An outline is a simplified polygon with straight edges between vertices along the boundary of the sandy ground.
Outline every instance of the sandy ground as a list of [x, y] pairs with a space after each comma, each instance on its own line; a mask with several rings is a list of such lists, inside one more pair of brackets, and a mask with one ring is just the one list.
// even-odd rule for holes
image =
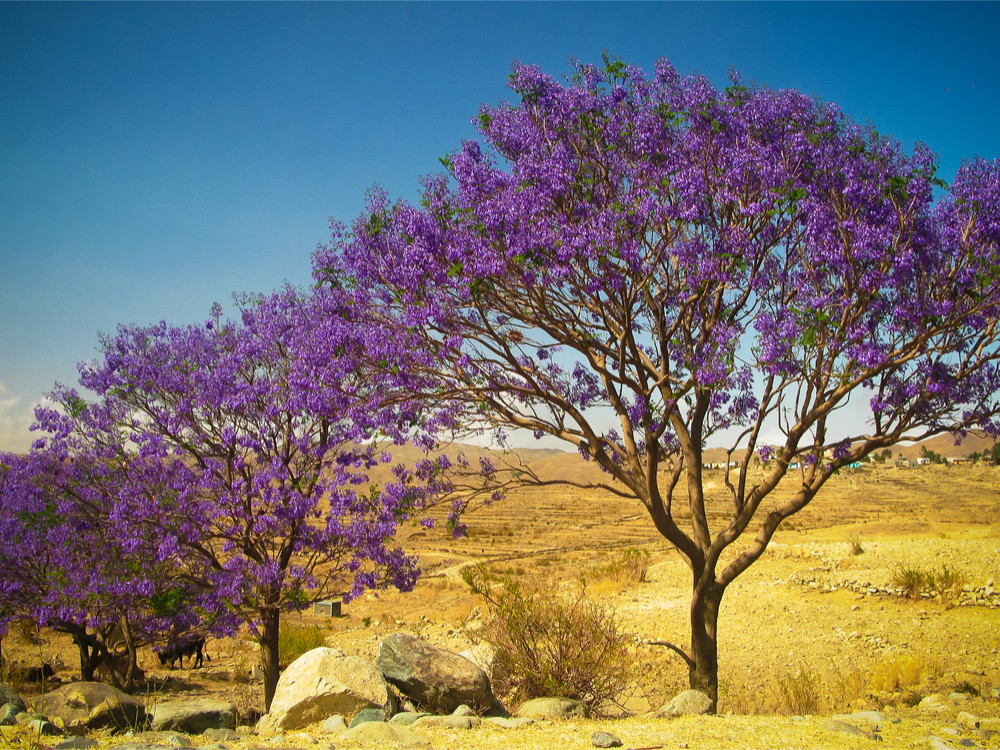
[[[822, 496], [781, 531], [764, 557], [728, 589], [720, 618], [720, 716], [653, 721], [641, 716], [687, 686], [684, 666], [668, 650], [644, 644], [651, 639], [686, 643], [689, 572], [676, 555], [657, 537], [638, 504], [601, 493], [565, 488], [532, 489], [469, 515], [470, 538], [452, 541], [431, 530], [406, 529], [405, 543], [421, 555], [426, 574], [412, 593], [369, 594], [344, 606], [344, 616], [331, 619], [302, 614], [287, 618], [285, 625], [348, 652], [373, 659], [382, 638], [393, 632], [411, 632], [458, 652], [474, 644], [485, 612], [457, 574], [464, 565], [486, 562], [493, 573], [573, 589], [584, 575], [589, 598], [615, 610], [620, 627], [635, 640], [635, 688], [623, 703], [633, 718], [547, 723], [521, 729], [427, 730], [435, 748], [536, 747], [589, 747], [592, 733], [602, 728], [617, 734], [628, 747], [857, 747], [872, 741], [824, 730], [820, 724], [837, 711], [884, 709], [887, 719], [880, 728], [884, 747], [929, 747], [931, 734], [954, 746], [964, 737], [988, 748], [1000, 744], [955, 727], [960, 710], [996, 720], [1000, 705], [988, 695], [1000, 682], [1000, 598], [976, 595], [1000, 580], [1000, 469], [926, 467], [908, 470], [870, 469], [836, 478]], [[227, 639], [208, 643], [212, 661], [200, 670], [163, 671], [150, 651], [141, 657], [157, 701], [221, 694], [234, 701], [248, 719], [261, 709], [260, 685], [249, 679], [257, 656], [250, 641]], [[4, 639], [4, 654], [16, 664], [51, 663], [62, 682], [78, 676], [76, 656], [65, 638], [45, 631], [36, 645], [17, 632]], [[946, 567], [960, 576], [967, 595], [912, 600], [882, 592], [905, 567], [936, 572]], [[627, 547], [648, 551], [650, 566], [646, 582], [625, 585], [600, 575]], [[971, 699], [932, 715], [911, 704], [930, 694], [947, 694], [964, 689]], [[351, 741], [292, 734], [281, 740], [290, 746], [349, 746]], [[724, 511], [724, 484], [716, 479], [719, 518]]]

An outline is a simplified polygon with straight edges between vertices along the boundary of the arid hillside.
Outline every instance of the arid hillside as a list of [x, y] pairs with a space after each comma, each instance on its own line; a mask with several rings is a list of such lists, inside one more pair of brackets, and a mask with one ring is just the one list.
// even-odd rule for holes
[[[765, 556], [727, 590], [720, 619], [720, 713], [769, 719], [733, 719], [729, 725], [659, 724], [636, 718], [575, 728], [583, 741], [597, 725], [632, 737], [631, 746], [749, 747], [802, 745], [849, 748], [848, 738], [819, 732], [817, 722], [791, 723], [777, 717], [878, 709], [904, 722], [883, 731], [892, 746], [928, 746], [918, 740], [952, 725], [960, 709], [995, 719], [1000, 705], [988, 697], [1000, 679], [1000, 467], [966, 464], [921, 467], [869, 466], [835, 475], [812, 505], [784, 524]], [[421, 557], [424, 574], [414, 591], [370, 593], [343, 605], [341, 617], [318, 617], [308, 612], [287, 618], [283, 637], [286, 660], [318, 644], [373, 659], [383, 637], [407, 631], [459, 652], [480, 642], [490, 610], [469, 592], [460, 571], [481, 564], [491, 575], [578, 595], [609, 609], [631, 645], [630, 687], [611, 714], [640, 717], [686, 687], [685, 666], [668, 650], [648, 643], [659, 639], [686, 645], [690, 576], [682, 561], [656, 533], [640, 503], [611, 493], [556, 484], [511, 492], [506, 499], [467, 513], [468, 536], [454, 540], [441, 528], [405, 527], [399, 538], [405, 548]], [[261, 689], [254, 676], [257, 654], [247, 638], [209, 641], [211, 659], [202, 670], [165, 671], [150, 650], [141, 657], [159, 701], [221, 693], [237, 703], [248, 722], [261, 710]], [[51, 663], [58, 681], [79, 677], [74, 650], [62, 635], [13, 632], [4, 641], [4, 652], [14, 667]], [[602, 475], [575, 455], [549, 451], [527, 453], [525, 459], [539, 477], [571, 479], [584, 483]], [[489, 737], [434, 737], [436, 747], [555, 747], [566, 738], [541, 726], [536, 735]], [[722, 470], [707, 472], [712, 524], [719, 529], [729, 509]], [[916, 706], [925, 696], [957, 692], [969, 695], [969, 702], [932, 715]], [[777, 494], [793, 488], [797, 479], [790, 474]], [[924, 586], [905, 591], [904, 583], [915, 579]]]

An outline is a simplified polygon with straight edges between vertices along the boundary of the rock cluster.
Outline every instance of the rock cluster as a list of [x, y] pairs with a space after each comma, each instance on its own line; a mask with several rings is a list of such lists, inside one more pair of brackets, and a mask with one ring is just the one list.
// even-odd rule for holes
[[[788, 583], [800, 585], [827, 593], [839, 590], [846, 590], [867, 596], [885, 596], [906, 597], [910, 595], [907, 589], [889, 584], [878, 584], [866, 579], [834, 578], [827, 576], [818, 576], [815, 570], [797, 573], [789, 577]], [[986, 585], [976, 586], [966, 585], [950, 599], [958, 606], [975, 606], [991, 608], [1000, 608], [1000, 592], [994, 588], [993, 582], [989, 581]], [[927, 589], [919, 593], [920, 599], [941, 601], [943, 597], [937, 592]]]

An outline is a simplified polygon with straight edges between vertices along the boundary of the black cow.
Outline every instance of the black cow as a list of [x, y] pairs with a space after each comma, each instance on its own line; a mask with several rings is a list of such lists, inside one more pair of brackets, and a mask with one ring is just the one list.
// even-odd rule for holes
[[185, 656], [193, 658], [194, 662], [191, 668], [200, 668], [203, 663], [203, 649], [205, 645], [205, 638], [169, 644], [157, 653], [162, 666], [169, 664], [169, 669], [173, 669], [175, 663], [178, 659], [183, 670], [183, 660]]

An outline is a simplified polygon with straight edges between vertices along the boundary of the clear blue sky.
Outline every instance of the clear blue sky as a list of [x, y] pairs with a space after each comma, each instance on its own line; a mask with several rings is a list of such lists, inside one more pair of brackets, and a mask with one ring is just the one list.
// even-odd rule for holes
[[378, 182], [394, 196], [415, 198], [419, 175], [438, 170], [438, 158], [475, 134], [469, 122], [481, 103], [502, 99], [511, 62], [516, 59], [562, 75], [569, 56], [597, 62], [603, 49], [650, 70], [657, 57], [668, 57], [684, 74], [701, 72], [720, 85], [733, 65], [749, 80], [818, 95], [909, 145], [919, 138], [941, 155], [941, 176], [949, 181], [964, 157], [1000, 158], [999, 4], [993, 3], [419, 3], [112, 3], [0, 3], [0, 451], [27, 448], [31, 408], [55, 382], [76, 383], [75, 363], [95, 357], [98, 331], [112, 332], [118, 323], [186, 322], [204, 320], [213, 301], [229, 303], [233, 291], [270, 291], [285, 282], [308, 283], [310, 253], [327, 239], [329, 217], [351, 220], [360, 210], [366, 188]]

